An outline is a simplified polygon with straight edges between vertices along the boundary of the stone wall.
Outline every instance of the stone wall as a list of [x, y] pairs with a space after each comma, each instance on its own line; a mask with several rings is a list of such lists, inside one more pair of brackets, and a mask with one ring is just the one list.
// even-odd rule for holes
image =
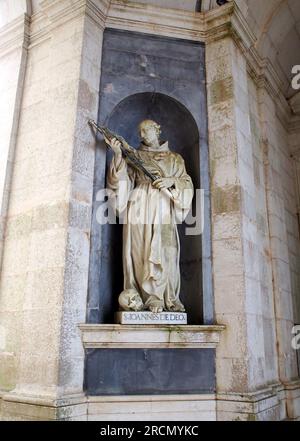
[[[299, 255], [299, 246], [297, 246], [299, 242], [300, 216], [300, 127], [299, 108], [295, 107], [295, 114], [290, 125], [289, 136], [290, 153], [293, 160], [293, 169], [294, 173], [293, 175], [295, 183], [295, 191], [297, 196], [296, 205], [296, 216], [294, 209], [293, 213], [294, 213], [292, 224], [289, 225], [289, 239], [291, 256], [290, 258], [292, 269], [292, 279], [291, 284], [293, 296], [293, 301], [294, 321], [296, 324], [300, 324], [300, 281], [299, 272], [300, 268]], [[299, 91], [297, 95], [298, 102], [300, 96]], [[299, 365], [299, 371], [300, 369], [300, 363]], [[290, 174], [291, 170], [289, 170]]]
[[[220, 397], [218, 414], [221, 419], [243, 418], [243, 411], [234, 402], [244, 394], [255, 393], [270, 386], [280, 389], [279, 384], [293, 382], [297, 377], [296, 353], [291, 346], [292, 328], [294, 321], [292, 299], [297, 291], [296, 282], [299, 270], [298, 253], [299, 233], [297, 219], [297, 200], [294, 169], [288, 146], [288, 133], [276, 111], [277, 102], [263, 84], [259, 85], [249, 70], [245, 59], [238, 47], [228, 38], [207, 45], [209, 134], [212, 183], [214, 289], [217, 321], [227, 326], [227, 331], [221, 336], [221, 343], [217, 350], [217, 380]], [[279, 390], [272, 409], [258, 409], [259, 418], [281, 418], [286, 415]], [[291, 116], [288, 108], [284, 110], [286, 119]], [[268, 399], [272, 400], [272, 387]]]
[[[26, 48], [28, 43], [29, 20], [26, 11], [23, 7], [19, 10], [7, 11], [2, 11], [2, 26], [0, 30], [0, 75], [1, 79], [0, 90], [1, 99], [0, 102], [0, 137], [1, 141], [0, 156], [0, 272], [2, 263], [3, 247], [5, 232], [5, 227], [10, 195], [14, 156], [22, 98], [27, 56]], [[6, 318], [0, 321], [0, 348], [2, 361], [0, 364], [0, 376], [1, 388], [8, 389], [12, 387], [16, 367], [13, 347], [7, 334], [6, 320], [9, 320], [8, 316], [14, 315], [13, 321], [18, 322], [17, 306], [18, 302], [17, 298], [10, 298], [7, 302], [5, 309], [7, 311]], [[15, 324], [11, 334], [15, 333], [14, 328], [19, 327]], [[23, 12], [20, 16], [17, 15]]]
[[294, 256], [297, 262], [297, 247], [299, 243], [299, 227], [297, 219], [297, 197], [293, 162], [289, 150], [288, 133], [283, 120], [281, 120], [275, 103], [265, 92], [261, 97], [261, 115], [264, 133], [265, 167], [268, 207], [272, 264], [274, 300], [275, 307], [279, 364], [279, 374], [281, 381], [286, 382], [297, 377], [297, 367], [295, 358], [296, 354], [291, 347], [291, 333], [294, 322], [292, 294], [296, 287], [292, 288], [292, 281], [298, 273], [297, 264], [289, 260]]
[[[98, 106], [98, 92], [100, 72], [102, 28], [93, 16], [93, 11], [86, 13], [85, 2], [78, 3], [76, 8], [63, 2], [49, 2], [41, 12], [32, 17], [31, 34], [15, 157], [7, 222], [1, 282], [0, 319], [4, 335], [2, 339], [1, 366], [4, 372], [1, 376], [0, 389], [9, 390], [16, 386], [15, 392], [34, 396], [59, 398], [62, 394], [80, 394], [83, 386], [83, 350], [77, 325], [85, 321], [87, 285], [87, 271], [89, 260], [89, 236], [94, 159], [94, 137], [85, 124], [89, 117], [96, 119]], [[65, 13], [69, 14], [69, 20], [62, 19]]]

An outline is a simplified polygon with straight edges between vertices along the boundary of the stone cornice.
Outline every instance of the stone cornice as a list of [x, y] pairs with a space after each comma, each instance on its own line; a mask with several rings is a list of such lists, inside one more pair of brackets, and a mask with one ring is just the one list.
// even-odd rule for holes
[[40, 3], [41, 9], [41, 13], [47, 16], [50, 24], [51, 22], [51, 27], [60, 25], [68, 21], [72, 20], [85, 13], [89, 16], [94, 19], [95, 22], [100, 24], [104, 26], [105, 21], [107, 16], [108, 9], [110, 4], [110, 0], [77, 0], [70, 2], [63, 0], [44, 0]]
[[215, 41], [230, 35], [237, 43], [240, 43], [240, 47], [244, 50], [248, 50], [256, 42], [255, 37], [250, 28], [241, 11], [235, 2], [231, 2], [221, 8], [217, 8], [207, 12], [204, 14], [205, 18], [205, 38], [206, 42]]
[[290, 117], [290, 108], [285, 97], [282, 93], [283, 85], [274, 67], [268, 58], [261, 58], [256, 48], [256, 38], [243, 15], [236, 2], [232, 2], [224, 7], [206, 13], [206, 24], [208, 27], [206, 34], [206, 42], [220, 38], [225, 38], [227, 28], [227, 34], [231, 36], [246, 58], [248, 72], [259, 88], [265, 88], [272, 97], [276, 100], [277, 106], [277, 114], [284, 125], [287, 129]]
[[154, 7], [154, 6], [119, 0], [112, 0], [105, 26], [114, 28], [175, 37], [210, 43], [226, 37], [231, 37], [243, 53], [247, 61], [248, 71], [258, 86], [266, 88], [268, 92], [278, 103], [278, 113], [286, 128], [290, 112], [284, 96], [281, 92], [282, 84], [270, 60], [261, 58], [256, 48], [256, 38], [237, 3], [231, 2], [221, 8], [217, 8], [204, 13], [199, 13]]
[[[268, 92], [276, 101], [279, 116], [286, 127], [290, 116], [289, 107], [282, 92], [282, 84], [274, 68], [269, 60], [261, 58], [256, 48], [256, 39], [237, 3], [232, 1], [225, 6], [203, 13], [164, 8], [122, 0], [75, 0], [71, 2], [67, 0], [44, 0], [40, 3], [41, 11], [31, 17], [30, 30], [30, 47], [46, 39], [51, 37], [51, 32], [57, 27], [69, 21], [82, 17], [88, 17], [102, 28], [108, 27], [135, 31], [157, 35], [161, 35], [209, 43], [227, 37], [231, 37], [243, 53], [247, 61], [248, 72], [259, 87], [266, 88]], [[7, 50], [21, 44], [22, 38], [24, 42], [28, 42], [29, 36], [29, 17], [25, 16], [25, 25], [22, 30], [22, 20], [18, 19], [1, 30], [0, 36], [1, 44], [0, 51]]]
[[291, 113], [290, 107], [282, 91], [283, 89], [283, 85], [277, 72], [270, 60], [266, 58], [262, 58], [259, 54], [256, 48], [256, 38], [244, 17], [236, 2], [228, 4], [228, 13], [231, 9], [231, 16], [230, 20], [231, 26], [231, 33], [234, 40], [245, 56], [247, 63], [247, 69], [249, 74], [259, 88], [265, 88], [270, 95], [276, 100], [276, 109], [277, 115], [286, 129], [288, 130]]
[[51, 33], [56, 28], [70, 21], [86, 16], [93, 20], [97, 25], [104, 29], [107, 16], [107, 12], [110, 4], [110, 0], [76, 0], [71, 3], [65, 0], [45, 0], [40, 3], [41, 9], [40, 11], [32, 16], [31, 32], [30, 39], [30, 47], [40, 43], [46, 39], [51, 37]]
[[88, 0], [86, 3], [86, 12], [87, 16], [93, 20], [97, 25], [104, 29], [111, 0]]
[[28, 48], [29, 41], [30, 25], [30, 18], [27, 14], [23, 14], [5, 26], [0, 29], [0, 57], [1, 57], [14, 50], [22, 47], [26, 49]]
[[106, 27], [115, 28], [159, 35], [163, 35], [192, 40], [200, 41], [205, 39], [205, 35], [204, 14], [193, 12], [159, 7], [127, 1], [117, 0], [112, 0], [110, 6], [106, 23]]

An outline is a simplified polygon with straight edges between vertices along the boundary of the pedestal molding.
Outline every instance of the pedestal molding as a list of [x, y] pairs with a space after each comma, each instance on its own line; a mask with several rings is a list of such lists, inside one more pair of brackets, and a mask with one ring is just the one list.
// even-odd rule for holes
[[46, 421], [69, 420], [75, 421], [87, 419], [87, 399], [84, 395], [72, 396], [61, 399], [43, 398], [39, 396], [28, 396], [16, 393], [12, 392], [4, 394], [2, 397], [0, 421], [39, 421]]
[[155, 325], [96, 325], [84, 324], [79, 326], [81, 332], [82, 340], [85, 349], [100, 348], [215, 348], [219, 342], [221, 332], [225, 330], [225, 326], [218, 325], [214, 326], [195, 326], [183, 325], [177, 326], [167, 325], [163, 326]]
[[283, 420], [287, 418], [294, 418], [294, 406], [297, 406], [296, 400], [300, 401], [300, 382], [297, 380], [284, 384], [280, 382], [272, 384], [265, 388], [257, 391], [241, 393], [219, 391], [216, 395], [217, 405], [217, 411], [218, 419], [223, 420], [229, 419], [232, 420], [269, 420]]
[[7, 393], [3, 393], [2, 398], [3, 401], [10, 402], [26, 404], [43, 406], [56, 407], [68, 406], [86, 403], [86, 396], [83, 394], [67, 395], [63, 398], [59, 398], [55, 396], [46, 396], [44, 397], [39, 395], [35, 396], [36, 395], [30, 395], [22, 394], [22, 392], [16, 391], [12, 391]]
[[132, 421], [138, 420], [149, 421], [153, 420], [168, 421], [216, 421], [216, 402], [214, 394], [192, 395], [176, 395], [152, 395], [114, 396], [88, 396], [88, 406], [87, 419], [90, 421], [115, 421], [117, 419]]

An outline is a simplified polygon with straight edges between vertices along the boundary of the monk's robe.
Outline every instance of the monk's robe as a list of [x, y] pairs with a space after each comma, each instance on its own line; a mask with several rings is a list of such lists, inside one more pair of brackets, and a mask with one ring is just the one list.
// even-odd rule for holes
[[168, 311], [184, 311], [184, 307], [179, 299], [180, 287], [180, 271], [179, 267], [180, 245], [177, 224], [185, 219], [190, 209], [193, 196], [193, 186], [192, 181], [185, 168], [184, 160], [180, 155], [169, 150], [168, 142], [164, 142], [159, 149], [154, 150], [142, 143], [137, 152], [137, 157], [142, 160], [149, 171], [156, 173], [159, 169], [161, 177], [173, 177], [175, 181], [171, 199], [166, 189], [158, 190], [153, 187], [151, 179], [141, 171], [131, 167], [123, 158], [118, 165], [113, 157], [108, 173], [107, 183], [113, 195], [111, 202], [118, 216], [122, 216], [123, 228], [123, 256], [124, 290], [132, 289], [138, 292], [142, 299], [147, 310], [151, 307], [160, 307]]

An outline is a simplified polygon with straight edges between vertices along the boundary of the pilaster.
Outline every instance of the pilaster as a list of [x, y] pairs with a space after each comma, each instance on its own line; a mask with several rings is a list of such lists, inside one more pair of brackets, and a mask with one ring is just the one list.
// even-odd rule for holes
[[[240, 46], [229, 36], [207, 44], [207, 83], [212, 193], [214, 289], [217, 322], [226, 325], [226, 330], [221, 336], [220, 344], [217, 349], [218, 419], [226, 419], [251, 418], [256, 419], [265, 418], [278, 419], [280, 403], [272, 404], [273, 393], [271, 390], [269, 405], [278, 409], [270, 414], [267, 404], [263, 412], [256, 407], [258, 400], [256, 394], [268, 384], [278, 384], [275, 321], [275, 315], [272, 294], [272, 274], [268, 251], [268, 223], [264, 184], [261, 177], [263, 172], [263, 159], [260, 142], [260, 123], [258, 118], [257, 95], [255, 83], [248, 73], [248, 62]], [[245, 406], [241, 416], [238, 406], [233, 405], [235, 394], [241, 396], [251, 394], [251, 398]]]
[[15, 147], [23, 89], [26, 65], [28, 42], [29, 44], [29, 32], [30, 20], [29, 16], [25, 13], [0, 29], [0, 58], [1, 80], [1, 94], [0, 113], [1, 117], [0, 128], [1, 145], [0, 176], [0, 273], [1, 267], [6, 218], [8, 207], [9, 195], [14, 157]]
[[[13, 362], [9, 385], [1, 384], [0, 388], [11, 390], [2, 397], [2, 419], [62, 419], [83, 418], [86, 413], [86, 401], [83, 395], [84, 354], [77, 325], [85, 321], [89, 251], [90, 220], [92, 199], [95, 145], [94, 137], [87, 124], [89, 118], [97, 119], [102, 41], [105, 16], [109, 2], [76, 1], [44, 1], [40, 12], [32, 17], [28, 59], [17, 139], [17, 143], [5, 240], [1, 286], [1, 323], [3, 330], [1, 359], [4, 357], [5, 377]], [[6, 360], [9, 353], [12, 361]]]

